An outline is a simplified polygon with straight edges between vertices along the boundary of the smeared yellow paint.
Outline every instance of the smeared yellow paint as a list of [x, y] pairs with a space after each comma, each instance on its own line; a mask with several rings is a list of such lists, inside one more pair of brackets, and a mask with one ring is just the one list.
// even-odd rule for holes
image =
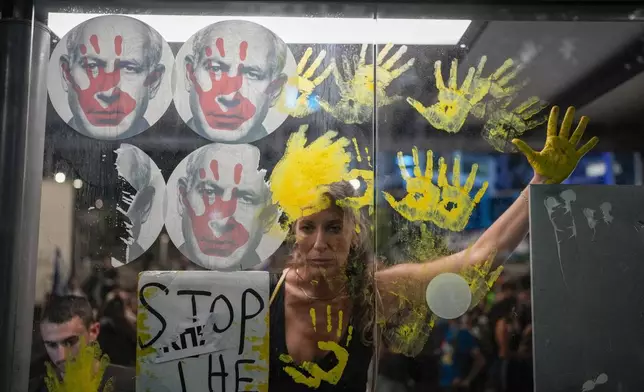
[[312, 114], [314, 111], [309, 104], [310, 97], [316, 87], [326, 80], [335, 68], [335, 63], [333, 60], [315, 79], [313, 76], [324, 60], [326, 56], [326, 51], [322, 50], [306, 70], [306, 66], [310, 58], [313, 53], [313, 49], [309, 46], [299, 61], [297, 67], [297, 75], [289, 78], [285, 86], [276, 106], [281, 112], [288, 114], [294, 117], [301, 118]]
[[517, 106], [516, 108], [510, 111], [508, 107], [512, 102], [513, 97], [502, 98], [497, 101], [488, 104], [488, 111], [491, 112], [484, 126], [482, 135], [487, 142], [498, 151], [503, 152], [509, 152], [513, 150], [511, 140], [521, 136], [527, 131], [542, 125], [547, 120], [545, 115], [536, 116], [547, 107], [547, 103], [543, 102], [537, 97], [533, 96]]
[[438, 96], [438, 101], [427, 108], [420, 102], [410, 97], [406, 101], [419, 112], [434, 128], [452, 133], [459, 132], [470, 113], [481, 118], [485, 113], [485, 106], [482, 101], [488, 93], [492, 96], [498, 98], [509, 96], [517, 92], [524, 84], [513, 85], [509, 83], [517, 76], [518, 68], [511, 70], [514, 64], [511, 59], [506, 60], [500, 68], [487, 78], [482, 77], [482, 72], [487, 59], [484, 55], [476, 68], [470, 67], [466, 77], [459, 90], [457, 83], [458, 60], [452, 60], [448, 85], [445, 85], [441, 69], [442, 61], [436, 61], [434, 65], [434, 71]]
[[[332, 328], [332, 323], [331, 310], [331, 306], [329, 305], [328, 304], [326, 308], [327, 316], [327, 332], [331, 332]], [[341, 329], [341, 326], [340, 327]]]
[[318, 332], [317, 331], [316, 326], [317, 319], [316, 321], [316, 313], [315, 308], [311, 308], [309, 311], [314, 331]]
[[378, 108], [383, 107], [400, 100], [401, 96], [389, 96], [386, 91], [388, 86], [403, 73], [413, 66], [415, 59], [411, 58], [402, 66], [394, 68], [396, 62], [400, 60], [407, 50], [405, 45], [401, 46], [387, 61], [386, 58], [393, 47], [392, 43], [385, 45], [377, 56], [375, 64], [375, 81], [374, 77], [374, 65], [366, 63], [366, 55], [369, 45], [362, 45], [359, 58], [350, 58], [346, 55], [342, 55], [342, 65], [344, 76], [340, 74], [337, 66], [332, 69], [340, 94], [340, 99], [334, 106], [324, 99], [319, 99], [320, 107], [334, 117], [347, 124], [358, 124], [368, 122], [372, 117], [375, 103]]
[[356, 138], [352, 138], [352, 142], [353, 142], [356, 153], [356, 156], [357, 162], [362, 162], [362, 159], [360, 151], [357, 140]]
[[113, 382], [111, 378], [106, 382], [101, 391], [98, 390], [103, 379], [104, 373], [110, 362], [109, 356], [103, 354], [97, 342], [93, 342], [88, 345], [83, 338], [80, 343], [79, 351], [74, 357], [67, 360], [65, 366], [63, 378], [59, 379], [57, 372], [50, 363], [46, 363], [46, 367], [45, 384], [49, 392], [112, 392], [113, 390]]
[[[369, 152], [368, 147], [365, 147], [365, 152], [367, 157], [369, 169], [352, 169], [342, 180], [349, 181], [355, 180], [362, 178], [365, 184], [365, 188], [361, 195], [354, 197], [350, 197], [337, 201], [337, 204], [342, 207], [347, 207], [353, 209], [356, 215], [360, 215], [360, 209], [364, 207], [368, 207], [368, 214], [372, 216], [374, 209], [374, 173]], [[356, 154], [356, 159], [358, 162], [362, 162], [362, 156], [356, 138], [352, 138]], [[360, 227], [356, 224], [356, 232], [360, 232]]]
[[553, 106], [548, 120], [547, 135], [543, 150], [538, 152], [531, 149], [526, 143], [519, 139], [513, 139], [512, 143], [525, 155], [535, 172], [547, 178], [547, 183], [560, 183], [570, 175], [582, 157], [596, 146], [599, 141], [598, 137], [593, 137], [577, 151], [577, 146], [583, 136], [589, 120], [587, 116], [582, 116], [577, 127], [571, 136], [569, 136], [575, 113], [574, 107], [569, 107], [566, 113], [559, 132], [557, 132], [559, 111], [558, 106]]
[[[136, 356], [136, 363], [135, 367], [137, 376], [141, 375], [141, 364], [149, 355], [156, 354], [156, 350], [151, 346], [144, 349], [140, 349], [139, 341], [143, 342], [147, 342], [153, 337], [149, 332], [149, 327], [145, 324], [149, 316], [147, 310], [143, 305], [139, 304], [137, 314], [137, 333]], [[144, 298], [149, 299], [154, 297], [159, 290], [157, 287], [149, 287], [143, 294]]]
[[[318, 388], [323, 380], [335, 386], [341, 378], [348, 361], [349, 353], [346, 348], [352, 340], [353, 328], [349, 324], [347, 332], [347, 339], [344, 347], [333, 341], [317, 341], [318, 348], [323, 351], [331, 351], [335, 356], [337, 360], [337, 364], [329, 370], [323, 370], [315, 362], [305, 361], [298, 365], [296, 364], [291, 356], [286, 354], [280, 354], [278, 359], [286, 365], [282, 368], [297, 383], [303, 384], [311, 388]], [[331, 332], [332, 328], [331, 313], [331, 307], [327, 304], [327, 332]], [[338, 316], [339, 322], [337, 335], [341, 337], [342, 325], [342, 312], [340, 311]], [[313, 317], [315, 310], [313, 309], [309, 312]], [[303, 374], [301, 370], [306, 371], [310, 376]]]
[[460, 165], [460, 158], [455, 157], [452, 175], [452, 185], [447, 181], [447, 166], [443, 158], [439, 158], [439, 171], [437, 185], [432, 184], [433, 172], [433, 154], [432, 150], [427, 150], [427, 163], [425, 173], [421, 174], [418, 156], [418, 150], [415, 146], [412, 151], [414, 163], [414, 177], [410, 176], [404, 163], [402, 151], [398, 153], [398, 161], [402, 177], [406, 182], [406, 189], [408, 193], [402, 200], [398, 201], [387, 192], [383, 192], [385, 198], [392, 207], [408, 220], [417, 221], [430, 221], [439, 227], [453, 231], [462, 231], [467, 224], [475, 206], [479, 203], [488, 187], [488, 183], [484, 182], [482, 187], [472, 199], [469, 193], [473, 187], [478, 166], [474, 164], [464, 186], [461, 186]]
[[309, 126], [303, 125], [288, 140], [285, 154], [276, 165], [271, 175], [270, 185], [274, 200], [286, 214], [289, 224], [301, 217], [313, 214], [329, 207], [329, 202], [327, 198], [323, 197], [328, 185], [345, 177], [348, 172], [348, 166], [351, 160], [350, 154], [346, 151], [349, 141], [343, 137], [336, 139], [337, 132], [330, 130], [307, 146], [306, 132]]
[[488, 293], [491, 289], [503, 270], [503, 266], [499, 266], [494, 271], [490, 272], [492, 266], [497, 252], [492, 252], [484, 263], [467, 266], [460, 272], [460, 276], [468, 283], [472, 296], [472, 301], [470, 307], [472, 309], [477, 306], [480, 302]]

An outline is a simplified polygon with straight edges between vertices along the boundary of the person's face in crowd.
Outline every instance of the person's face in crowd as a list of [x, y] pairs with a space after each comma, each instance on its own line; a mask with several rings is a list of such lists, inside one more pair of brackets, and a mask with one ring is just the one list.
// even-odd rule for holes
[[258, 133], [270, 107], [277, 101], [287, 77], [281, 71], [275, 69], [276, 55], [273, 41], [264, 29], [244, 24], [237, 28], [226, 25], [212, 31], [202, 52], [194, 55], [186, 56], [186, 86], [190, 95], [190, 105], [195, 126], [212, 140], [229, 142], [242, 140], [253, 131]]
[[89, 136], [103, 138], [117, 138], [140, 124], [147, 109], [149, 100], [153, 98], [158, 90], [166, 68], [159, 64], [148, 64], [146, 54], [151, 50], [147, 27], [136, 21], [122, 21], [115, 27], [113, 20], [97, 19], [84, 26], [75, 46], [74, 52], [60, 57], [60, 65], [64, 82], [63, 87], [67, 91], [69, 106], [75, 119], [76, 127]]
[[270, 193], [264, 179], [264, 173], [257, 170], [259, 162], [259, 150], [249, 145], [217, 145], [203, 154], [193, 163], [197, 170], [179, 181], [178, 188], [182, 221], [182, 229], [188, 251], [193, 261], [202, 266], [211, 269], [226, 269], [238, 265], [244, 257], [255, 251], [264, 233], [268, 231], [275, 221], [274, 209], [270, 203]]
[[85, 326], [81, 318], [76, 316], [66, 322], [61, 324], [45, 321], [41, 323], [40, 328], [41, 334], [48, 354], [51, 361], [62, 374], [64, 372], [65, 362], [77, 355], [82, 341], [88, 344], [93, 342], [97, 339], [100, 329], [99, 323], [92, 323], [89, 328]]
[[299, 257], [303, 258], [306, 266], [327, 270], [343, 269], [347, 263], [355, 227], [346, 223], [342, 209], [334, 206], [299, 219], [295, 222], [296, 249]]

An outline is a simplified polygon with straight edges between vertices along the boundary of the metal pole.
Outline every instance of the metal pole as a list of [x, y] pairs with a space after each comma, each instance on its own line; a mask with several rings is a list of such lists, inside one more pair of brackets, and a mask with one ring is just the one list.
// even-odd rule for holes
[[46, 71], [50, 48], [50, 32], [45, 26], [30, 19], [33, 15], [16, 12], [8, 15], [3, 12], [3, 17], [12, 19], [0, 19], [0, 391], [23, 392], [27, 390], [30, 363], [36, 266], [37, 256], [45, 124], [47, 102]]

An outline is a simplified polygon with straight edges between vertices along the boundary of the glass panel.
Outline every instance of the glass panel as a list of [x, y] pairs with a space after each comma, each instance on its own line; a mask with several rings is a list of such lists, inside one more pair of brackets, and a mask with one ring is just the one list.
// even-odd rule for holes
[[[41, 218], [32, 385], [43, 387], [48, 359], [64, 370], [65, 344], [76, 350], [83, 339], [98, 342], [112, 365], [96, 380], [113, 378], [118, 390], [140, 390], [352, 390], [405, 391], [422, 390], [519, 391], [532, 389], [532, 338], [531, 291], [527, 183], [550, 179], [567, 184], [642, 184], [642, 171], [637, 94], [644, 63], [641, 45], [644, 31], [641, 22], [583, 21], [609, 18], [609, 14], [558, 21], [548, 12], [469, 13], [438, 7], [210, 3], [200, 9], [152, 9], [141, 15], [129, 10], [50, 9], [49, 26], [56, 35], [49, 65], [49, 94]], [[552, 105], [560, 106], [559, 126], [569, 105], [578, 109], [569, 137], [583, 114], [591, 118], [578, 148], [597, 135], [602, 141], [587, 154], [563, 155], [571, 143], [554, 134], [546, 141], [546, 124]], [[68, 364], [63, 383], [76, 383], [90, 374]], [[606, 383], [598, 371], [580, 380], [580, 388]]]

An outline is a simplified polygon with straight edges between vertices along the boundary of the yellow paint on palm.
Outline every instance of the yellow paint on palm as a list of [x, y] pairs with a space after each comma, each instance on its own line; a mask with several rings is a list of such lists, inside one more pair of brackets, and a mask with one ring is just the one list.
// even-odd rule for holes
[[383, 192], [385, 198], [389, 204], [405, 218], [412, 221], [430, 221], [439, 227], [453, 231], [462, 231], [467, 224], [475, 206], [480, 202], [489, 184], [485, 181], [481, 188], [472, 199], [470, 192], [474, 185], [478, 165], [474, 164], [464, 186], [461, 186], [460, 165], [460, 160], [457, 156], [454, 160], [451, 185], [447, 179], [447, 166], [443, 158], [439, 158], [439, 171], [437, 185], [432, 184], [433, 174], [433, 154], [432, 150], [427, 150], [427, 162], [424, 176], [421, 172], [418, 155], [418, 151], [415, 146], [412, 151], [414, 164], [414, 177], [410, 177], [404, 162], [402, 152], [398, 152], [398, 161], [402, 177], [406, 183], [407, 194], [402, 200], [398, 201], [389, 193]]
[[329, 200], [324, 197], [328, 184], [338, 181], [346, 176], [351, 157], [346, 148], [350, 142], [344, 137], [336, 139], [337, 132], [329, 131], [308, 145], [306, 135], [307, 126], [303, 125], [289, 138], [284, 155], [276, 165], [271, 175], [270, 184], [273, 197], [273, 202], [278, 204], [288, 218], [287, 224], [292, 222], [301, 217], [321, 211], [329, 206]]
[[66, 361], [62, 381], [58, 376], [56, 371], [51, 364], [47, 363], [46, 368], [45, 384], [49, 392], [112, 392], [113, 388], [112, 379], [107, 380], [102, 389], [103, 390], [99, 390], [103, 379], [104, 373], [110, 362], [109, 356], [103, 354], [97, 342], [93, 342], [88, 345], [82, 338], [78, 353], [72, 358]]
[[389, 96], [386, 91], [388, 86], [403, 73], [413, 66], [415, 59], [410, 59], [402, 66], [394, 68], [397, 61], [401, 59], [408, 47], [402, 45], [397, 52], [387, 59], [386, 58], [394, 44], [386, 44], [376, 58], [374, 73], [374, 64], [367, 64], [366, 59], [367, 50], [369, 45], [362, 45], [359, 58], [350, 58], [346, 55], [342, 55], [342, 66], [344, 75], [340, 74], [336, 65], [333, 70], [335, 80], [340, 92], [340, 100], [334, 105], [322, 99], [319, 100], [320, 106], [334, 117], [348, 124], [355, 124], [364, 123], [370, 120], [375, 107], [382, 107], [402, 99], [398, 96]]
[[546, 115], [542, 115], [536, 116], [546, 108], [547, 103], [543, 102], [537, 97], [533, 96], [522, 103], [512, 110], [507, 109], [512, 102], [513, 97], [503, 98], [497, 101], [488, 104], [490, 114], [484, 126], [482, 135], [487, 142], [498, 151], [503, 152], [509, 152], [514, 150], [511, 140], [515, 138], [520, 137], [526, 132], [541, 125], [547, 121]]
[[547, 178], [547, 183], [560, 183], [570, 175], [582, 157], [596, 146], [599, 140], [596, 136], [592, 138], [578, 150], [577, 146], [582, 138], [589, 120], [587, 116], [582, 116], [577, 127], [571, 136], [569, 136], [575, 114], [575, 107], [569, 107], [566, 113], [559, 132], [557, 132], [559, 111], [557, 106], [552, 107], [548, 121], [547, 134], [544, 148], [540, 151], [534, 151], [524, 142], [519, 139], [513, 139], [512, 143], [525, 155], [535, 172]]
[[[297, 383], [303, 384], [311, 388], [318, 388], [323, 381], [336, 386], [342, 376], [348, 360], [349, 354], [347, 348], [351, 340], [353, 332], [353, 328], [348, 325], [346, 344], [343, 346], [334, 341], [318, 341], [317, 346], [322, 351], [330, 351], [335, 355], [337, 362], [331, 369], [327, 370], [322, 369], [319, 365], [313, 362], [305, 361], [298, 365], [290, 355], [284, 354], [279, 355], [280, 361], [286, 365], [282, 369]], [[331, 308], [329, 304], [327, 307], [327, 332], [332, 332]], [[338, 317], [338, 330], [336, 334], [341, 337], [342, 329], [342, 316], [340, 311]], [[315, 310], [311, 309], [310, 313], [314, 326], [317, 321], [313, 321], [315, 314]], [[302, 370], [309, 374], [309, 376], [305, 375]]]
[[332, 61], [317, 77], [313, 78], [313, 76], [324, 60], [326, 56], [326, 51], [322, 50], [307, 70], [306, 66], [310, 58], [313, 53], [313, 49], [309, 46], [298, 63], [297, 68], [297, 75], [289, 78], [285, 86], [277, 104], [277, 108], [282, 112], [298, 118], [304, 117], [311, 114], [315, 111], [309, 103], [310, 96], [318, 85], [325, 81], [335, 68], [335, 62]]
[[496, 255], [496, 252], [492, 252], [486, 261], [482, 264], [477, 264], [465, 267], [460, 273], [460, 274], [468, 284], [472, 295], [472, 299], [470, 307], [472, 309], [477, 306], [480, 302], [488, 293], [491, 289], [503, 270], [503, 266], [497, 267], [494, 271], [490, 271]]

